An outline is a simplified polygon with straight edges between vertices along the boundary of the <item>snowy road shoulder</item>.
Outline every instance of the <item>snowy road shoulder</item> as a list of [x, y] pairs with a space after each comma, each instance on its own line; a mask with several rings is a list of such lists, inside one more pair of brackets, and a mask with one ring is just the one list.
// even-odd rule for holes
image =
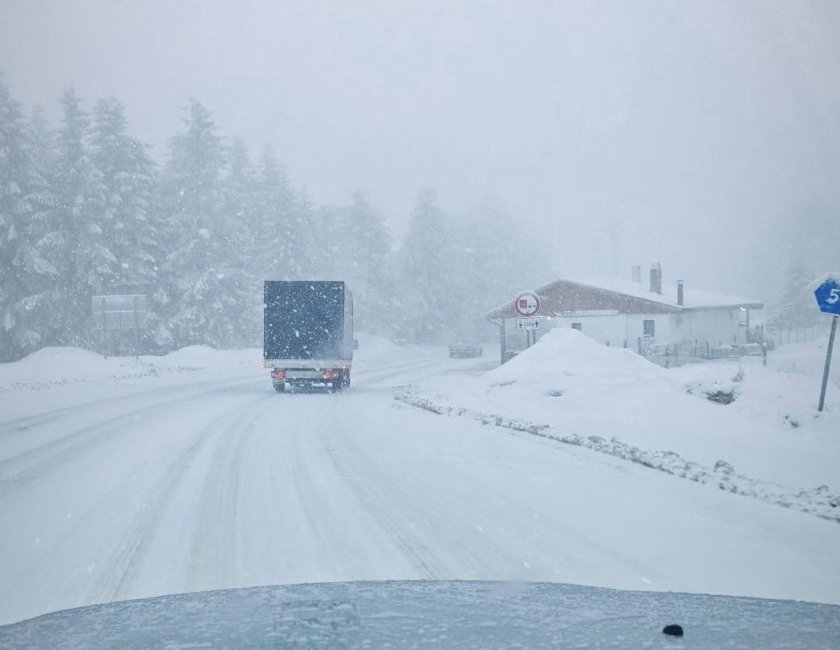
[[[840, 522], [840, 495], [833, 489], [840, 458], [840, 442], [835, 432], [840, 426], [840, 412], [826, 412], [819, 418], [809, 412], [812, 378], [754, 365], [708, 364], [669, 370], [653, 365], [631, 351], [602, 346], [573, 330], [556, 330], [545, 336], [540, 343], [504, 365], [480, 374], [463, 373], [407, 385], [394, 392], [396, 400], [442, 415], [460, 417], [600, 452], [715, 488]], [[733, 400], [711, 400], [719, 393], [733, 394]]]
[[395, 400], [441, 415], [463, 417], [482, 423], [536, 436], [610, 455], [682, 478], [716, 487], [721, 490], [757, 499], [769, 503], [816, 515], [822, 518], [840, 522], [840, 495], [832, 494], [826, 485], [822, 485], [810, 490], [797, 490], [751, 478], [739, 473], [726, 461], [720, 460], [711, 468], [684, 458], [672, 451], [645, 450], [621, 441], [617, 438], [608, 439], [595, 435], [565, 434], [549, 425], [536, 423], [496, 414], [459, 407], [441, 405], [408, 390], [403, 389], [395, 391]]
[[71, 347], [52, 347], [44, 348], [19, 361], [0, 364], [0, 393], [18, 393], [49, 390], [59, 387], [80, 384], [102, 383], [160, 377], [214, 373], [223, 373], [227, 376], [234, 372], [245, 372], [258, 368], [261, 358], [259, 350], [218, 350], [205, 346], [190, 346], [162, 356], [143, 355], [136, 357], [106, 357], [86, 349]]

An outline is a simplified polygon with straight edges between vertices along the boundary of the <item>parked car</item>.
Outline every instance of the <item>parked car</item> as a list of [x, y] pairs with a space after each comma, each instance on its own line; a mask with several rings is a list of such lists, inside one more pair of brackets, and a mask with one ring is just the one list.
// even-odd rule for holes
[[762, 345], [759, 343], [746, 343], [742, 344], [738, 344], [734, 345], [741, 355], [746, 356], [762, 356]]
[[482, 346], [474, 343], [455, 342], [449, 345], [449, 354], [450, 358], [470, 358], [481, 357], [483, 354], [483, 350]]

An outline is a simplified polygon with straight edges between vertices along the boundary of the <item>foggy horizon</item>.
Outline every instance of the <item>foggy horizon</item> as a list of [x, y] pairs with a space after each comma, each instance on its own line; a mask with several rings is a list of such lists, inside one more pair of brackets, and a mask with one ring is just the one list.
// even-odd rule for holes
[[[685, 279], [687, 285], [750, 294], [769, 303], [777, 298], [787, 256], [806, 258], [818, 229], [801, 221], [832, 224], [840, 204], [840, 79], [840, 7], [830, 2], [654, 3], [634, 8], [619, 2], [598, 4], [529, 2], [515, 7], [480, 3], [368, 2], [362, 8], [324, 2], [306, 5], [249, 2], [239, 5], [150, 2], [140, 4], [93, 1], [69, 4], [9, 0], [0, 7], [0, 69], [14, 96], [30, 110], [41, 105], [53, 127], [58, 123], [60, 92], [72, 85], [89, 111], [98, 98], [113, 96], [125, 105], [130, 134], [151, 145], [151, 156], [162, 165], [168, 156], [167, 140], [182, 129], [188, 97], [204, 103], [225, 138], [243, 137], [255, 159], [265, 143], [272, 145], [296, 186], [303, 186], [316, 205], [345, 204], [359, 188], [383, 214], [393, 234], [401, 241], [417, 190], [433, 186], [445, 211], [462, 215], [488, 202], [503, 206], [521, 226], [557, 248], [545, 264], [545, 283], [560, 275], [629, 278], [630, 266], [662, 262], [666, 280]], [[825, 259], [814, 259], [814, 275], [830, 270]]]

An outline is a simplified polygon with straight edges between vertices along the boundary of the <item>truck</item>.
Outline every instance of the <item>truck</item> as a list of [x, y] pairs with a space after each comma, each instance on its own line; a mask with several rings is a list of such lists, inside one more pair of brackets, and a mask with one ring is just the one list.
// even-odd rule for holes
[[353, 325], [353, 296], [344, 281], [316, 281], [312, 280], [282, 281], [267, 280], [264, 284], [264, 367], [269, 368], [274, 390], [284, 393], [288, 388], [305, 387], [324, 387], [331, 392], [337, 392], [349, 387], [354, 346]]

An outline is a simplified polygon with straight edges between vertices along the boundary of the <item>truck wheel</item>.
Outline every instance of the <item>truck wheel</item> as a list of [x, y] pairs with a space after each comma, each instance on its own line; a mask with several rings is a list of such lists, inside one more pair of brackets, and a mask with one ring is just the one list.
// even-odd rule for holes
[[332, 392], [340, 392], [343, 388], [343, 382], [340, 380], [336, 381], [333, 381], [331, 387], [332, 385]]
[[275, 391], [281, 393], [285, 392], [285, 383], [281, 382], [275, 382], [273, 385]]

